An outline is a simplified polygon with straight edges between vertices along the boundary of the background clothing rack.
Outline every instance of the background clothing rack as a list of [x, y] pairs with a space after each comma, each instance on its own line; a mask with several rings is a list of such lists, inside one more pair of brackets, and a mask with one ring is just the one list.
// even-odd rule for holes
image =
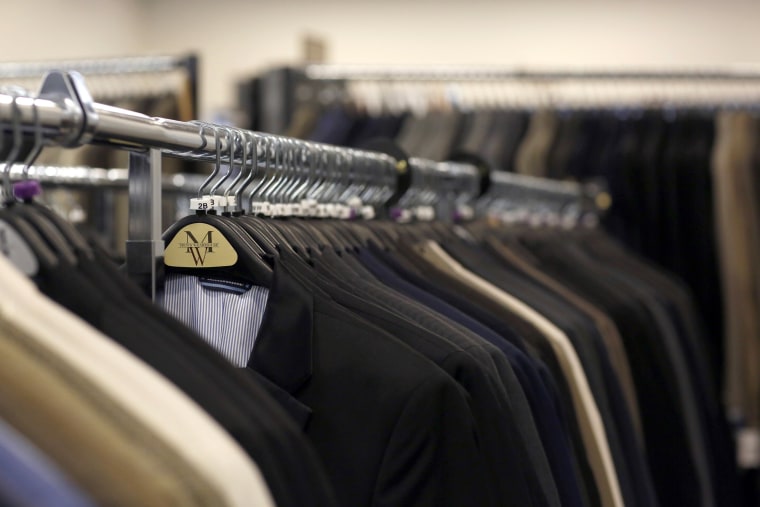
[[423, 67], [401, 66], [341, 65], [314, 64], [298, 67], [279, 67], [238, 83], [240, 109], [247, 115], [247, 128], [277, 133], [285, 132], [299, 106], [313, 102], [327, 104], [340, 100], [346, 93], [348, 86], [358, 83], [374, 83], [378, 85], [400, 84], [404, 83], [503, 86], [502, 94], [515, 101], [526, 95], [525, 106], [536, 107], [560, 102], [567, 107], [616, 106], [634, 104], [670, 106], [684, 102], [702, 106], [749, 104], [754, 106], [760, 102], [760, 68], [746, 66], [720, 67], [701, 69], [631, 69], [538, 70], [519, 68], [456, 66], [431, 66]]
[[169, 73], [176, 71], [184, 72], [188, 79], [192, 104], [192, 116], [197, 118], [198, 106], [198, 87], [199, 57], [193, 53], [186, 55], [162, 55], [115, 58], [58, 60], [19, 62], [8, 62], [0, 63], [0, 81], [7, 82], [13, 80], [15, 84], [24, 79], [37, 81], [50, 71], [59, 71], [63, 72], [76, 71], [87, 77], [136, 75]]

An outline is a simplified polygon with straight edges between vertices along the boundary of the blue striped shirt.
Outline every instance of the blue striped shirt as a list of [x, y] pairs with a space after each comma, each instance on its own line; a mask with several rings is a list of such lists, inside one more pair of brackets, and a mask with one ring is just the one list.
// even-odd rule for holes
[[158, 305], [194, 330], [208, 343], [234, 365], [238, 367], [245, 367], [250, 358], [266, 307], [269, 293], [267, 288], [236, 281], [179, 274], [167, 274], [163, 291], [157, 293], [156, 300]]

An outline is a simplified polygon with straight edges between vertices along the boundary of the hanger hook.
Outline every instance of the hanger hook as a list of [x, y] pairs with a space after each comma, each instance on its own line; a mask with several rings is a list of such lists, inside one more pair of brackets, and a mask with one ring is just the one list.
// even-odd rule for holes
[[[233, 172], [238, 135], [236, 134], [235, 130], [229, 127], [222, 127], [225, 133], [225, 137], [227, 144], [229, 160], [228, 170], [212, 187], [209, 192], [210, 195], [214, 196], [221, 185], [230, 177]], [[221, 145], [218, 152], [219, 154], [219, 162], [221, 166]]]
[[[247, 176], [237, 189], [235, 193], [236, 199], [240, 210], [243, 211], [243, 205], [241, 201], [244, 191], [253, 181], [257, 173], [258, 155], [258, 145], [255, 133], [247, 131], [246, 132], [247, 141], [251, 143], [251, 147], [249, 151], [250, 161], [250, 169]], [[248, 165], [247, 159], [244, 163], [244, 167]]]
[[[223, 194], [226, 200], [234, 187], [235, 188], [241, 180], [245, 177], [246, 173], [248, 154], [248, 144], [250, 141], [247, 131], [240, 131], [236, 134], [239, 136], [242, 148], [240, 169], [237, 176], [229, 186], [225, 190]], [[232, 210], [236, 212], [239, 207], [239, 203], [237, 199], [238, 195], [239, 194], [235, 193], [236, 199]]]
[[216, 161], [215, 166], [212, 172], [203, 182], [198, 190], [198, 198], [201, 198], [205, 189], [214, 179], [220, 171], [221, 159], [221, 144], [218, 128], [218, 126], [210, 124], [205, 124], [213, 129], [214, 136], [214, 140], [216, 152]]
[[37, 109], [36, 100], [32, 100], [32, 109], [34, 125], [34, 144], [32, 149], [24, 161], [22, 170], [23, 180], [28, 180], [28, 174], [30, 167], [40, 154], [44, 146], [44, 141], [38, 108]]
[[261, 150], [257, 149], [256, 154], [255, 166], [258, 170], [259, 161], [258, 159], [261, 155], [263, 166], [263, 173], [261, 178], [256, 185], [254, 185], [249, 193], [248, 198], [249, 203], [252, 205], [269, 183], [270, 170], [269, 155], [269, 147], [272, 141], [272, 136], [267, 134], [260, 134], [260, 144], [262, 148]]
[[17, 101], [18, 95], [17, 91], [13, 91], [12, 113], [13, 121], [13, 145], [8, 157], [4, 170], [3, 181], [6, 202], [12, 202], [14, 197], [10, 174], [13, 164], [20, 152], [22, 145], [22, 134], [20, 116], [20, 110]]

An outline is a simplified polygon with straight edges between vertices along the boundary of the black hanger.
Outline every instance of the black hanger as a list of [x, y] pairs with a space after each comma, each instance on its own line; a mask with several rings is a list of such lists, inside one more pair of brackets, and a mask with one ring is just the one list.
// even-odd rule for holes
[[77, 264], [78, 258], [76, 253], [72, 245], [61, 232], [53, 222], [33, 208], [19, 203], [8, 204], [6, 210], [7, 214], [15, 215], [33, 227], [64, 264], [73, 266]]
[[7, 209], [0, 209], [0, 219], [6, 222], [9, 226], [13, 228], [26, 243], [35, 256], [37, 262], [46, 269], [52, 269], [56, 268], [60, 265], [61, 261], [59, 257], [48, 245], [48, 244], [34, 228], [18, 216], [7, 213]]
[[[211, 214], [197, 214], [192, 216], [184, 217], [167, 229], [163, 236], [166, 245], [165, 258], [167, 265], [167, 271], [177, 271], [196, 275], [201, 274], [219, 274], [249, 281], [258, 285], [270, 287], [272, 278], [272, 269], [262, 256], [266, 253], [252, 241], [245, 232], [229, 220]], [[214, 253], [213, 249], [216, 242], [219, 246], [215, 248], [232, 248], [236, 257], [235, 262], [223, 266], [214, 264], [210, 268], [207, 262], [207, 256]], [[194, 224], [208, 225], [218, 230], [222, 237], [216, 239], [211, 228], [196, 227], [198, 234], [187, 229]], [[178, 253], [167, 251], [171, 248], [179, 249]], [[178, 258], [180, 262], [173, 262]]]

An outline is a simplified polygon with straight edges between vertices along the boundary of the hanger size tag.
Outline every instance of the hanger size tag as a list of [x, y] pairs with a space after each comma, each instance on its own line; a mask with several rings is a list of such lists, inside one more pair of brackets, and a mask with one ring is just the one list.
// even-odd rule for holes
[[33, 276], [37, 274], [39, 267], [38, 260], [29, 246], [22, 236], [5, 221], [0, 220], [0, 252], [18, 269], [27, 276]]
[[361, 207], [361, 217], [366, 220], [370, 220], [374, 219], [376, 215], [374, 207], [367, 205]]
[[258, 215], [262, 215], [269, 216], [271, 213], [271, 203], [264, 201], [251, 202], [251, 214]]
[[435, 209], [430, 206], [418, 206], [413, 210], [415, 218], [420, 221], [431, 221], [435, 219]]
[[205, 198], [192, 198], [190, 201], [190, 209], [193, 211], [209, 211], [210, 209], [208, 200]]
[[212, 225], [204, 223], [193, 223], [185, 226], [175, 235], [165, 250], [164, 261], [167, 266], [190, 268], [208, 268], [232, 266], [238, 261], [238, 254], [230, 243], [222, 233]]

